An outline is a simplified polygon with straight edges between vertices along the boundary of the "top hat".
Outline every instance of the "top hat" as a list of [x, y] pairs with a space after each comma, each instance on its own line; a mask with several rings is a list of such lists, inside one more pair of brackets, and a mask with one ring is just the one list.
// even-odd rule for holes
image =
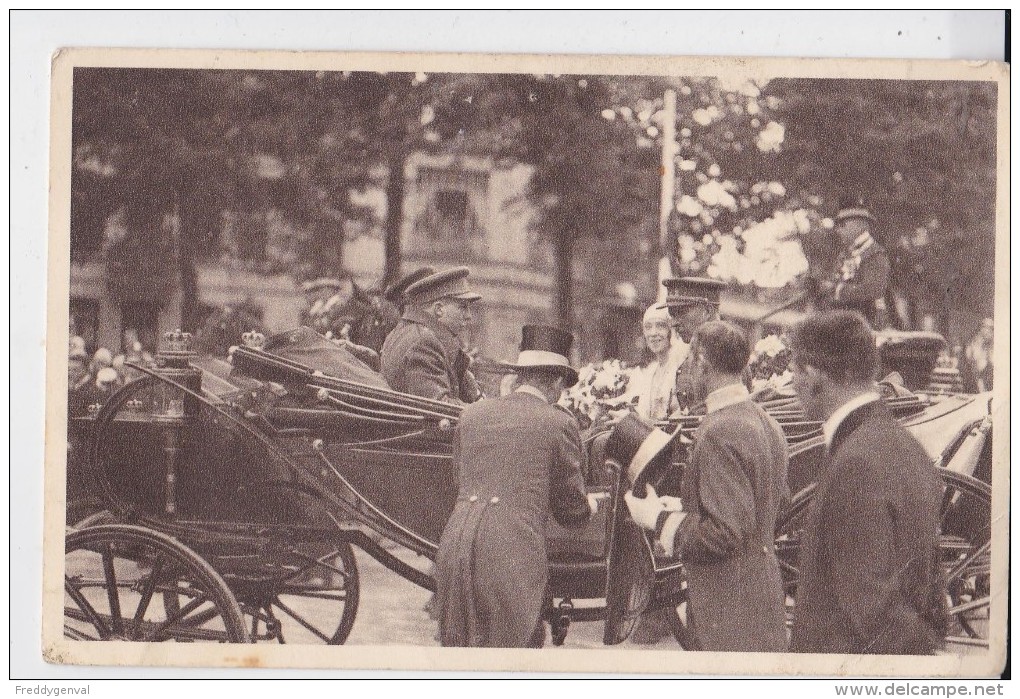
[[573, 336], [569, 333], [551, 326], [539, 325], [525, 325], [522, 329], [522, 340], [517, 362], [504, 364], [505, 367], [516, 370], [534, 368], [551, 370], [564, 375], [570, 385], [577, 384], [578, 372], [570, 366], [568, 357], [573, 341]]
[[392, 303], [397, 304], [401, 302], [408, 287], [425, 278], [436, 273], [436, 270], [430, 266], [425, 266], [419, 268], [412, 272], [408, 273], [386, 288], [383, 293], [383, 297]]
[[866, 207], [862, 198], [858, 197], [848, 197], [840, 200], [840, 208], [835, 217], [835, 223], [853, 219], [863, 219], [874, 222], [875, 218]]
[[708, 278], [696, 277], [676, 277], [664, 279], [662, 283], [667, 287], [667, 297], [664, 304], [660, 304], [658, 308], [666, 308], [705, 304], [719, 307], [721, 290], [726, 287], [725, 282]]
[[469, 301], [476, 301], [480, 299], [480, 295], [472, 291], [468, 285], [467, 278], [470, 272], [467, 267], [458, 267], [429, 275], [407, 286], [404, 292], [404, 297], [408, 302], [423, 303], [430, 303], [445, 298], [451, 298]]
[[646, 482], [669, 466], [672, 459], [672, 443], [682, 434], [679, 428], [672, 434], [650, 425], [633, 414], [628, 414], [612, 430], [605, 445], [605, 455], [623, 466], [631, 483], [635, 486], [634, 490], [644, 490], [636, 486]]

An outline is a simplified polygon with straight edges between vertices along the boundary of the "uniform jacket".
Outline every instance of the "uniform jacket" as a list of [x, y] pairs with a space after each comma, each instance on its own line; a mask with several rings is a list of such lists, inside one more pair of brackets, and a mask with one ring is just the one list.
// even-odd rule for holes
[[788, 457], [786, 441], [778, 424], [759, 405], [743, 400], [707, 414], [698, 430], [690, 462], [685, 469], [680, 491], [684, 509], [688, 514], [675, 534], [674, 549], [685, 563], [688, 579], [690, 625], [701, 650], [759, 652], [781, 652], [786, 650], [785, 604], [779, 567], [774, 548], [774, 527], [780, 510], [788, 499], [786, 475]]
[[945, 630], [944, 588], [938, 552], [938, 530], [941, 493], [940, 477], [920, 444], [895, 421], [883, 403], [876, 401], [851, 412], [835, 431], [806, 523], [801, 551], [792, 650], [803, 652], [858, 654], [931, 654], [940, 643]]
[[884, 307], [890, 276], [890, 263], [885, 249], [868, 235], [866, 239], [862, 237], [842, 254], [836, 264], [835, 275], [836, 284], [832, 298], [828, 300], [827, 307], [858, 311], [874, 325], [879, 319], [879, 307]]
[[381, 354], [381, 371], [392, 389], [397, 391], [453, 403], [471, 403], [480, 397], [478, 386], [468, 368], [470, 362], [457, 337], [425, 314], [409, 309], [383, 344]]
[[547, 582], [546, 525], [550, 512], [564, 527], [584, 523], [590, 514], [580, 470], [581, 456], [579, 430], [574, 418], [533, 395], [517, 392], [505, 397], [481, 401], [464, 408], [454, 443], [454, 457], [459, 473], [459, 499], [441, 537], [436, 564], [437, 589], [435, 603], [443, 646], [522, 647], [541, 644], [536, 640]]

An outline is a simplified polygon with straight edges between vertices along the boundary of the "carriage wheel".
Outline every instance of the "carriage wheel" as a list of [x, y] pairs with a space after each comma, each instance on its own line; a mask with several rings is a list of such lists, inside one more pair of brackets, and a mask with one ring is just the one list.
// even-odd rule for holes
[[347, 542], [322, 546], [305, 544], [290, 552], [287, 577], [270, 585], [244, 584], [238, 587], [242, 610], [246, 616], [252, 638], [258, 641], [287, 643], [340, 645], [344, 643], [352, 630], [358, 608], [360, 585], [354, 552]]
[[[947, 647], [972, 646], [987, 648], [989, 630], [991, 489], [989, 485], [972, 477], [945, 469], [938, 469], [944, 483], [940, 515], [940, 554], [946, 576], [949, 613], [949, 627], [946, 639]], [[796, 495], [791, 507], [777, 527], [776, 550], [779, 559], [787, 605], [787, 626], [792, 625], [799, 570], [798, 559], [805, 518], [814, 494], [815, 485], [811, 485]]]
[[682, 574], [678, 574], [669, 584], [674, 588], [674, 601], [680, 600], [675, 604], [670, 604], [665, 611], [671, 634], [683, 650], [697, 650], [697, 645], [687, 619], [687, 584]]
[[239, 606], [223, 580], [210, 565], [189, 548], [168, 536], [139, 526], [108, 523], [70, 532], [65, 537], [65, 603], [64, 622], [65, 636], [75, 640], [110, 640], [152, 642], [169, 641], [248, 642], [249, 638]]
[[941, 559], [946, 573], [949, 626], [946, 641], [949, 648], [956, 646], [989, 647], [990, 559], [991, 488], [988, 484], [971, 477], [951, 471], [943, 471], [944, 487], [941, 512]]
[[73, 526], [74, 529], [82, 529], [99, 525], [114, 524], [118, 522], [117, 517], [108, 510], [104, 509], [93, 513], [76, 522]]

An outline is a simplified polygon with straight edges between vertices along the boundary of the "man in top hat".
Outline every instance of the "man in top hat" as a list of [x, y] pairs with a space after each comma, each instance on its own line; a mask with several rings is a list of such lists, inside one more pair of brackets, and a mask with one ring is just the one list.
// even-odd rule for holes
[[[662, 280], [667, 289], [667, 296], [665, 304], [658, 307], [668, 309], [674, 328], [683, 342], [689, 345], [697, 329], [707, 322], [719, 319], [719, 310], [721, 291], [726, 285], [723, 281], [698, 277], [678, 277]], [[676, 373], [676, 399], [679, 406], [679, 414], [699, 414], [704, 412], [704, 406], [693, 397], [691, 382], [691, 363], [689, 353]]]
[[513, 647], [541, 647], [545, 634], [541, 619], [548, 576], [546, 526], [550, 513], [563, 527], [586, 523], [598, 504], [596, 496], [587, 496], [581, 473], [581, 441], [576, 419], [554, 406], [564, 388], [576, 383], [578, 376], [567, 358], [573, 337], [550, 326], [525, 326], [518, 361], [510, 366], [520, 379], [516, 390], [509, 395], [467, 405], [461, 416], [454, 441], [454, 461], [459, 471], [459, 499], [440, 539], [435, 567], [437, 589], [433, 607], [439, 623], [439, 639], [444, 646]]
[[785, 603], [779, 566], [774, 547], [775, 523], [782, 504], [789, 497], [787, 479], [788, 450], [782, 428], [760, 406], [752, 402], [741, 376], [750, 354], [750, 342], [741, 330], [728, 322], [710, 321], [696, 330], [691, 347], [692, 387], [698, 399], [705, 401], [707, 413], [694, 437], [694, 447], [680, 483], [681, 508], [674, 507], [673, 498], [659, 497], [652, 488], [642, 499], [629, 492], [625, 498], [635, 523], [651, 531], [667, 554], [679, 556], [686, 566], [688, 586], [688, 626], [697, 649], [714, 651], [779, 652], [786, 650]]
[[462, 404], [475, 402], [482, 395], [469, 369], [470, 358], [463, 348], [461, 336], [471, 322], [471, 305], [482, 297], [468, 285], [468, 267], [459, 267], [429, 275], [408, 286], [404, 292], [405, 309], [400, 322], [384, 341], [381, 354], [381, 371], [393, 390], [437, 400]]
[[871, 227], [876, 220], [860, 199], [844, 201], [835, 218], [835, 229], [841, 249], [833, 269], [818, 282], [815, 290], [816, 304], [820, 309], [840, 309], [853, 310], [862, 314], [873, 327], [883, 327], [886, 320], [886, 294], [888, 289], [891, 269], [888, 256], [885, 250], [872, 236]]
[[874, 381], [880, 360], [871, 329], [859, 313], [835, 310], [807, 317], [792, 332], [794, 387], [808, 419], [821, 421], [827, 451], [804, 527], [791, 649], [801, 653], [929, 655], [942, 645], [947, 626], [945, 585], [939, 542], [942, 484], [936, 468], [918, 441], [894, 418], [881, 399]]

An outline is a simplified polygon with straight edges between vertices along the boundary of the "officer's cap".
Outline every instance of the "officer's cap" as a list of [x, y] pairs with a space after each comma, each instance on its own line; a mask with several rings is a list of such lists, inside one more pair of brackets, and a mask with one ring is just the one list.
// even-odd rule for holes
[[662, 283], [667, 287], [667, 296], [665, 304], [660, 304], [658, 308], [671, 308], [702, 304], [719, 305], [721, 290], [726, 287], [725, 282], [713, 279], [698, 277], [678, 277], [664, 279]]
[[481, 296], [470, 289], [467, 279], [470, 271], [467, 267], [458, 267], [430, 275], [408, 286], [404, 292], [404, 298], [410, 303], [430, 303], [445, 298], [452, 298], [460, 300], [474, 301], [480, 300]]

